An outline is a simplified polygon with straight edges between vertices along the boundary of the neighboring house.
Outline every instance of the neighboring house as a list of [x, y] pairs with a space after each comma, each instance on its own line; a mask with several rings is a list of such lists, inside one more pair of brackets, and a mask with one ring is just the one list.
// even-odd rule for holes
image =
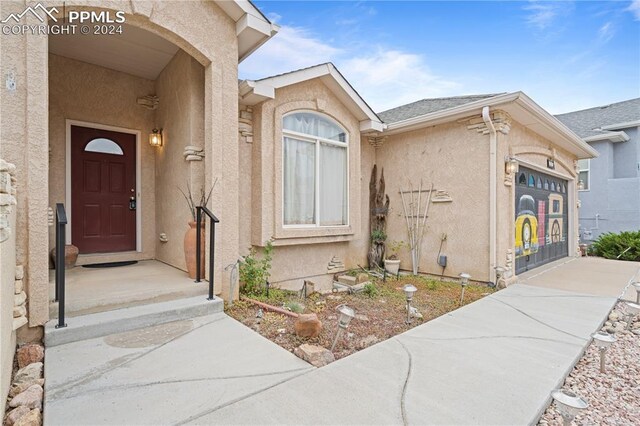
[[578, 193], [581, 203], [579, 214], [581, 240], [587, 243], [595, 239], [602, 233], [640, 230], [640, 97], [625, 101], [555, 116], [572, 130], [599, 153], [598, 158], [579, 160], [581, 188]]
[[[101, 11], [123, 11], [126, 21], [123, 35], [96, 37], [77, 34], [1, 36], [2, 75], [8, 80], [1, 88], [0, 157], [15, 166], [17, 224], [2, 220], [3, 232], [11, 229], [16, 240], [4, 241], [2, 254], [16, 252], [16, 263], [24, 267], [29, 323], [18, 331], [32, 337], [50, 318], [49, 254], [55, 235], [48, 210], [63, 202], [69, 218], [66, 241], [80, 248], [79, 264], [148, 259], [186, 270], [183, 241], [191, 216], [177, 188], [189, 184], [195, 192], [216, 184], [208, 207], [221, 219], [215, 233], [215, 293], [227, 299], [239, 296], [227, 268], [251, 248], [272, 240], [275, 247], [271, 283], [297, 290], [308, 279], [320, 290], [329, 290], [335, 273], [366, 264], [369, 241], [369, 181], [374, 164], [383, 169], [392, 208], [388, 216], [388, 240], [407, 240], [400, 192], [422, 187], [433, 189], [419, 272], [454, 277], [465, 271], [476, 281], [514, 283], [517, 273], [578, 252], [577, 189], [576, 161], [597, 155], [596, 151], [522, 92], [425, 100], [376, 114], [332, 64], [324, 64], [264, 79], [237, 83], [238, 63], [278, 31], [249, 1], [140, 2], [132, 1], [101, 5]], [[26, 4], [20, 1], [0, 3], [0, 15], [20, 14]], [[85, 2], [65, 1], [66, 13]], [[402, 252], [403, 269], [410, 269], [409, 253]], [[445, 268], [436, 263], [438, 253], [448, 256]], [[26, 24], [40, 25], [33, 15], [24, 15]], [[151, 144], [161, 135], [151, 129], [162, 129], [163, 145]], [[131, 284], [124, 277], [121, 284], [124, 295]], [[3, 347], [12, 345], [2, 334]], [[101, 275], [118, 273], [106, 268]], [[110, 291], [98, 286], [97, 293]]]

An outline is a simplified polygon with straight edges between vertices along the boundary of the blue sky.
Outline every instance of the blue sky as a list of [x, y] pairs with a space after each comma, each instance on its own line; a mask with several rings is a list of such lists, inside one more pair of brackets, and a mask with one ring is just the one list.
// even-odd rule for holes
[[380, 111], [424, 98], [522, 90], [548, 111], [555, 114], [607, 104], [640, 96], [640, 0], [629, 1], [563, 1], [551, 2], [533, 1], [475, 2], [437, 1], [255, 1], [256, 5], [271, 19], [282, 27], [279, 33], [240, 65], [240, 78], [259, 78], [331, 60], [372, 107]]

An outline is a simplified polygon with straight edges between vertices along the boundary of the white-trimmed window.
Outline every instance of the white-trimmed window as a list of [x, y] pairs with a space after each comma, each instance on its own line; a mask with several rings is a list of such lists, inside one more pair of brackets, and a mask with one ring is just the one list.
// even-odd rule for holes
[[316, 113], [303, 111], [287, 114], [283, 120], [283, 224], [288, 227], [323, 227], [348, 225], [348, 139], [346, 131], [334, 121], [326, 116]]
[[578, 159], [579, 175], [578, 179], [582, 184], [582, 190], [586, 190], [585, 191], [590, 189], [590, 159]]

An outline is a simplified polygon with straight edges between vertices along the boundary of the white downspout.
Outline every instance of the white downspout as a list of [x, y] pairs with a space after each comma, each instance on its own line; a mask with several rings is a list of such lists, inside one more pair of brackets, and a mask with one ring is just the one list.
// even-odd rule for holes
[[489, 246], [490, 261], [489, 262], [489, 281], [496, 283], [496, 272], [495, 268], [497, 264], [496, 248], [497, 246], [497, 134], [493, 123], [491, 119], [489, 107], [485, 106], [482, 110], [482, 116], [483, 120], [490, 132], [490, 142], [489, 177], [490, 201]]

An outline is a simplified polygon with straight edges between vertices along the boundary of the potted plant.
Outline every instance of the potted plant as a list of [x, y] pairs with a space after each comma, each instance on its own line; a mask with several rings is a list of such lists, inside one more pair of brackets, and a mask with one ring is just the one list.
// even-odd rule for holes
[[[196, 206], [206, 206], [210, 198], [216, 182], [215, 182], [207, 193], [204, 187], [200, 189], [200, 194], [196, 197], [193, 193], [189, 184], [186, 185], [186, 192], [179, 188], [186, 201], [191, 214], [191, 219], [188, 223], [189, 228], [186, 232], [184, 238], [184, 253], [188, 276], [193, 279], [196, 277], [196, 243], [197, 239]], [[200, 276], [204, 278], [205, 270], [205, 230], [206, 216], [203, 216], [201, 224], [201, 237], [200, 241], [201, 245], [200, 256]]]
[[403, 247], [407, 247], [407, 244], [403, 241], [393, 241], [387, 245], [388, 255], [384, 260], [385, 270], [389, 273], [394, 275], [398, 275], [401, 261], [398, 258], [398, 253]]

